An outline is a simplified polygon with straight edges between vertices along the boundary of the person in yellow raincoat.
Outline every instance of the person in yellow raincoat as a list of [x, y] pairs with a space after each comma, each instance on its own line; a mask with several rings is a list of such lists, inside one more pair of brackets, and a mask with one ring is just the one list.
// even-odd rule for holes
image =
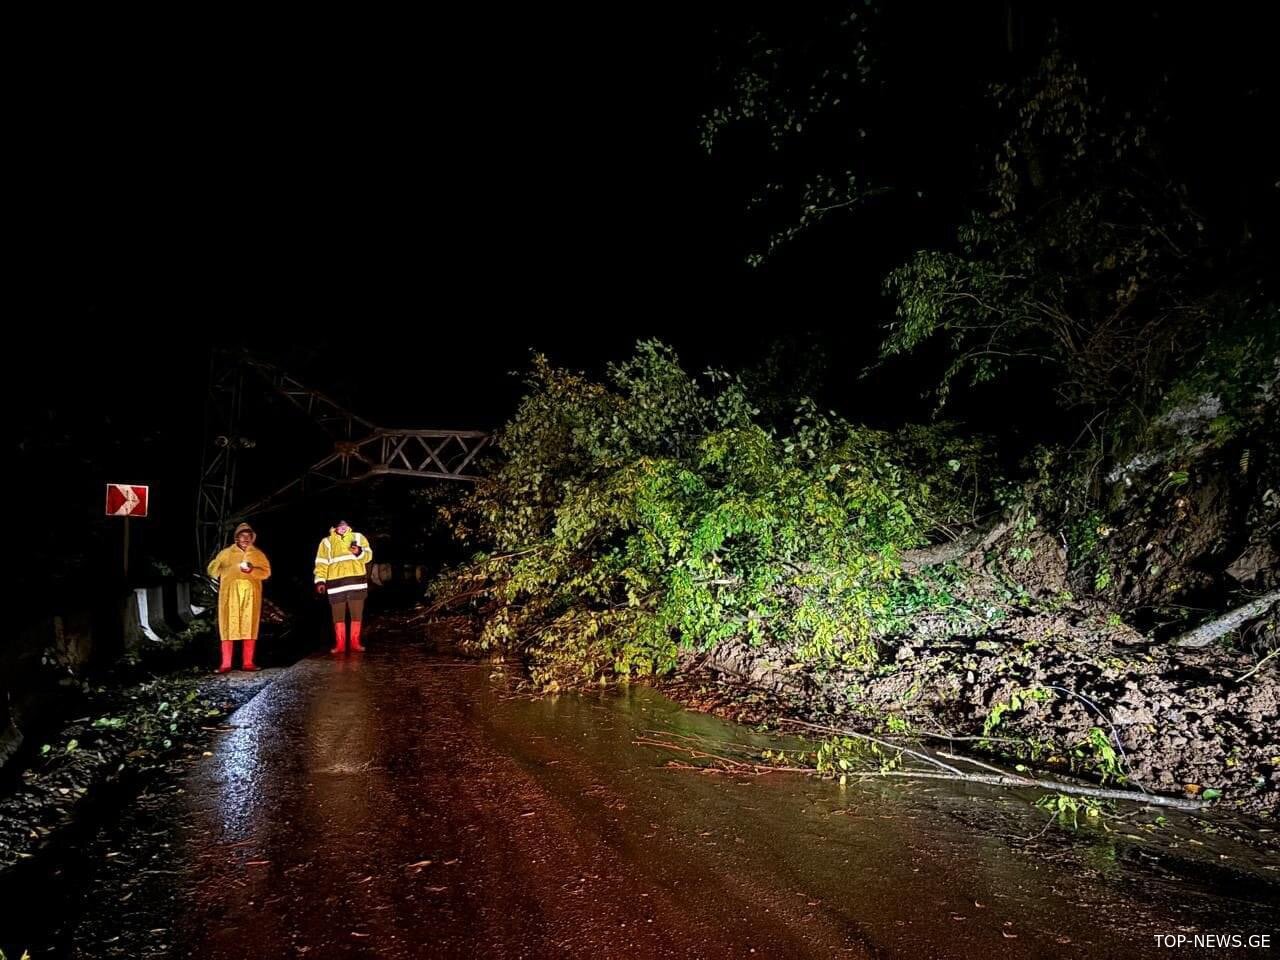
[[264, 552], [255, 546], [256, 534], [248, 524], [242, 523], [235, 530], [233, 544], [220, 552], [209, 564], [208, 574], [219, 581], [218, 617], [221, 642], [221, 663], [218, 673], [231, 671], [234, 645], [238, 640], [243, 643], [242, 670], [255, 672], [254, 654], [261, 616], [263, 583], [270, 575], [270, 564]]
[[350, 643], [352, 652], [363, 652], [365, 648], [361, 642], [362, 619], [368, 588], [367, 568], [373, 557], [371, 545], [365, 536], [353, 530], [346, 520], [341, 520], [318, 545], [315, 561], [314, 576], [317, 595], [328, 597], [334, 622], [335, 645], [329, 653], [340, 654], [346, 652], [348, 639], [347, 619], [350, 618]]

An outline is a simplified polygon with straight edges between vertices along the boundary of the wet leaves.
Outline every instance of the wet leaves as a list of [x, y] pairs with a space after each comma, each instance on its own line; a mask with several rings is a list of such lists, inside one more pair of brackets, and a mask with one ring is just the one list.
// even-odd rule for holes
[[93, 788], [126, 777], [149, 777], [179, 766], [183, 759], [179, 753], [212, 729], [203, 725], [211, 717], [220, 717], [254, 695], [268, 680], [240, 685], [228, 699], [225, 684], [214, 684], [213, 678], [194, 673], [155, 679], [127, 688], [99, 689], [90, 704], [93, 714], [70, 721], [58, 737], [44, 745], [34, 766], [23, 774], [20, 785], [9, 795], [0, 797], [0, 871], [29, 856], [54, 830], [70, 823]]

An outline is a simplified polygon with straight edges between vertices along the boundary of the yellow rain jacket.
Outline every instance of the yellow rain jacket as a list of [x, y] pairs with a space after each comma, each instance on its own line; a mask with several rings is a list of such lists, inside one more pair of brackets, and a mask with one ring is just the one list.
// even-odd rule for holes
[[[234, 544], [220, 552], [208, 566], [208, 575], [219, 580], [218, 620], [221, 640], [225, 642], [252, 639], [257, 639], [261, 612], [263, 591], [262, 584], [271, 574], [269, 561], [264, 552], [251, 544], [246, 552]], [[253, 567], [245, 573], [240, 566], [245, 560]]]
[[[318, 544], [314, 573], [315, 583], [326, 583], [329, 597], [336, 602], [344, 594], [367, 590], [366, 566], [372, 562], [373, 552], [366, 537], [350, 529], [344, 536], [331, 527], [328, 536]], [[352, 555], [351, 548], [354, 543], [360, 548], [359, 556]]]

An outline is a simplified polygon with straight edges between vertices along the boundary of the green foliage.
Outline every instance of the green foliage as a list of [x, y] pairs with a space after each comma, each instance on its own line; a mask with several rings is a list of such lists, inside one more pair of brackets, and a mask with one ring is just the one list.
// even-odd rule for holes
[[[1228, 488], [1231, 520], [1218, 541], [1259, 543], [1277, 522], [1275, 409], [1280, 393], [1280, 316], [1274, 288], [1274, 218], [1264, 199], [1274, 195], [1275, 177], [1255, 165], [1207, 165], [1181, 124], [1190, 113], [1186, 93], [1214, 81], [1184, 57], [1147, 71], [1116, 70], [1111, 46], [1095, 44], [1096, 26], [1085, 14], [1059, 10], [1052, 26], [1023, 49], [1043, 51], [1037, 62], [1003, 61], [973, 76], [999, 77], [984, 109], [969, 90], [926, 88], [929, 104], [950, 103], [988, 121], [966, 126], [995, 136], [967, 145], [986, 161], [965, 185], [912, 172], [917, 165], [903, 162], [896, 50], [910, 45], [911, 18], [888, 6], [839, 3], [792, 15], [751, 8], [724, 19], [714, 69], [722, 83], [701, 130], [712, 163], [732, 163], [733, 180], [752, 185], [747, 209], [748, 263], [759, 266], [804, 234], [814, 262], [849, 263], [879, 239], [858, 227], [867, 205], [910, 223], [923, 207], [942, 213], [941, 195], [959, 201], [952, 242], [910, 239], [883, 285], [896, 310], [881, 346], [880, 373], [892, 368], [937, 396], [940, 409], [973, 386], [987, 397], [954, 404], [956, 410], [1011, 410], [1004, 444], [1012, 459], [1026, 454], [1025, 438], [1045, 443], [1026, 464], [1028, 479], [1002, 505], [1039, 521], [1040, 533], [1000, 542], [1006, 570], [1027, 599], [1041, 593], [1027, 576], [1050, 574], [1061, 591], [1049, 537], [1066, 547], [1070, 591], [1128, 605], [1165, 621], [1239, 585], [1220, 568], [1230, 557], [1185, 554], [1198, 492]], [[1256, 106], [1275, 98], [1269, 86], [1225, 84]], [[936, 167], [955, 170], [941, 142]], [[830, 222], [852, 213], [845, 228]]]
[[994, 381], [1019, 364], [1039, 365], [1065, 405], [1095, 411], [1133, 403], [1148, 409], [1166, 368], [1217, 324], [1220, 312], [1195, 284], [1193, 266], [1206, 245], [1203, 222], [1191, 208], [1184, 188], [1151, 167], [1145, 145], [1150, 132], [1143, 116], [1111, 109], [1090, 87], [1078, 64], [1055, 50], [1021, 83], [996, 89], [996, 106], [1009, 125], [990, 162], [989, 207], [974, 210], [959, 230], [956, 250], [924, 250], [888, 276], [885, 287], [897, 302], [897, 320], [884, 344], [885, 355], [909, 353], [937, 336], [946, 339], [953, 357], [938, 386], [939, 401], [945, 403], [958, 377], [974, 385]]
[[825, 739], [819, 746], [814, 758], [815, 771], [821, 776], [840, 780], [842, 784], [846, 782], [849, 775], [870, 770], [885, 772], [902, 768], [903, 755], [902, 751], [875, 742], [841, 736]]
[[59, 745], [43, 744], [40, 753], [45, 763], [56, 766], [75, 761], [78, 755], [95, 753], [100, 748], [101, 738], [118, 741], [122, 738], [129, 740], [133, 746], [125, 762], [153, 763], [176, 744], [190, 740], [194, 733], [211, 719], [224, 715], [221, 707], [199, 695], [203, 673], [190, 673], [149, 680], [131, 688], [127, 696], [115, 703], [113, 712], [96, 717], [91, 723], [63, 732], [69, 737]]
[[1101, 512], [1097, 510], [1091, 510], [1070, 520], [1067, 526], [1068, 555], [1073, 572], [1081, 573], [1091, 581], [1095, 590], [1099, 592], [1106, 590], [1111, 584], [1114, 577], [1114, 569], [1110, 556], [1105, 547], [1105, 542], [1112, 532]]
[[740, 167], [755, 168], [756, 187], [746, 207], [756, 238], [745, 262], [758, 268], [800, 236], [833, 217], [857, 212], [871, 199], [886, 192], [886, 186], [873, 182], [856, 153], [818, 162], [801, 180], [779, 175], [778, 154], [813, 160], [833, 138], [843, 140], [853, 135], [860, 144], [868, 138], [868, 104], [874, 99], [877, 85], [873, 39], [881, 13], [877, 5], [864, 0], [797, 8], [766, 5], [733, 18], [721, 34], [726, 43], [716, 56], [720, 98], [702, 117], [699, 141], [708, 155], [732, 154]]
[[484, 649], [515, 647], [528, 654], [540, 681], [668, 672], [681, 651], [702, 650], [732, 636], [784, 646], [798, 659], [864, 665], [874, 660], [874, 628], [892, 622], [901, 585], [900, 556], [938, 526], [963, 522], [989, 498], [990, 467], [981, 442], [955, 439], [944, 427], [912, 427], [893, 433], [858, 427], [801, 400], [785, 432], [765, 425], [742, 380], [714, 371], [700, 380], [685, 373], [672, 352], [659, 342], [642, 342], [629, 360], [609, 367], [607, 382], [598, 383], [535, 358], [525, 398], [496, 441], [504, 458], [468, 497], [442, 511], [456, 538], [481, 552], [435, 585], [440, 598], [470, 593], [488, 599], [479, 645]]
[[[1208, 424], [1205, 438], [1216, 448], [1222, 446], [1260, 424], [1274, 409], [1274, 402], [1269, 405], [1264, 400], [1269, 396], [1274, 400], [1280, 380], [1280, 307], [1271, 302], [1255, 305], [1250, 299], [1241, 306], [1239, 320], [1205, 343], [1199, 355], [1186, 371], [1171, 382], [1163, 400], [1161, 409], [1165, 422], [1211, 397], [1215, 414]], [[1246, 449], [1241, 472], [1247, 475], [1249, 462]]]
[[983, 729], [983, 736], [991, 736], [1002, 724], [1006, 715], [1019, 712], [1028, 704], [1035, 702], [1043, 702], [1052, 699], [1052, 693], [1044, 688], [1036, 687], [1027, 689], [1013, 691], [1007, 700], [997, 702], [993, 704], [984, 722]]
[[1103, 783], [1110, 780], [1121, 781], [1125, 780], [1120, 759], [1115, 747], [1105, 731], [1097, 727], [1092, 727], [1086, 736], [1073, 750], [1073, 755], [1099, 774]]
[[1091, 819], [1101, 817], [1102, 806], [1096, 799], [1059, 793], [1042, 796], [1037, 802], [1038, 807], [1052, 812], [1062, 824], [1069, 822], [1073, 828], [1078, 828], [1080, 813]]
[[846, 2], [803, 11], [762, 9], [754, 12], [759, 21], [743, 21], [730, 37], [718, 70], [725, 87], [725, 100], [711, 108], [702, 118], [700, 143], [709, 154], [717, 148], [729, 127], [749, 126], [762, 135], [773, 152], [806, 135], [824, 117], [841, 115], [860, 89], [871, 83], [875, 58], [869, 41], [872, 24], [878, 13], [872, 4]]

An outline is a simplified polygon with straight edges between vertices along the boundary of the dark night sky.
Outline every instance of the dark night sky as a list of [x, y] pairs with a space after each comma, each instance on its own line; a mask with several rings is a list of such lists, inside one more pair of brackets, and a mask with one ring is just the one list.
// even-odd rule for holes
[[[896, 254], [853, 252], [852, 264], [794, 260], [765, 276], [745, 269], [739, 228], [744, 186], [696, 147], [697, 119], [707, 101], [709, 20], [655, 7], [645, 14], [461, 14], [411, 25], [322, 23], [60, 25], [43, 37], [51, 57], [32, 89], [33, 259], [54, 324], [132, 331], [126, 350], [93, 344], [91, 370], [110, 360], [119, 370], [141, 355], [151, 377], [171, 371], [184, 386], [192, 374], [171, 345], [208, 336], [257, 344], [284, 360], [322, 348], [369, 369], [378, 385], [360, 405], [385, 408], [388, 420], [495, 424], [511, 409], [507, 370], [524, 365], [531, 346], [577, 366], [620, 356], [639, 335], [671, 339], [694, 367], [733, 364], [756, 351], [764, 337], [742, 338], [743, 328], [759, 324], [838, 329], [868, 347], [889, 310], [876, 293], [883, 268]], [[865, 230], [863, 241], [878, 252], [900, 213]], [[49, 362], [56, 370], [69, 345], [56, 334]], [[916, 119], [908, 126], [927, 142], [938, 134]], [[924, 97], [907, 111], [945, 109]]]
[[683, 317], [718, 302], [743, 273], [738, 252], [719, 241], [716, 205], [730, 201], [709, 191], [693, 142], [698, 103], [682, 96], [697, 79], [687, 49], [653, 46], [623, 23], [485, 22], [477, 15], [470, 22], [426, 22], [411, 32], [382, 34], [372, 23], [346, 37], [338, 24], [250, 32], [225, 49], [215, 42], [151, 44], [138, 37], [106, 56], [87, 28], [47, 77], [58, 110], [38, 109], [35, 255], [58, 319], [143, 331], [143, 352], [169, 363], [172, 342], [213, 334], [296, 355], [322, 346], [370, 371], [387, 393], [363, 398], [374, 406], [414, 396], [406, 423], [430, 416], [490, 423], [506, 414], [504, 371], [524, 364], [530, 345], [578, 358], [618, 354], [637, 334], [683, 330], [689, 341], [714, 341], [722, 319], [704, 312], [705, 334], [691, 332]]

